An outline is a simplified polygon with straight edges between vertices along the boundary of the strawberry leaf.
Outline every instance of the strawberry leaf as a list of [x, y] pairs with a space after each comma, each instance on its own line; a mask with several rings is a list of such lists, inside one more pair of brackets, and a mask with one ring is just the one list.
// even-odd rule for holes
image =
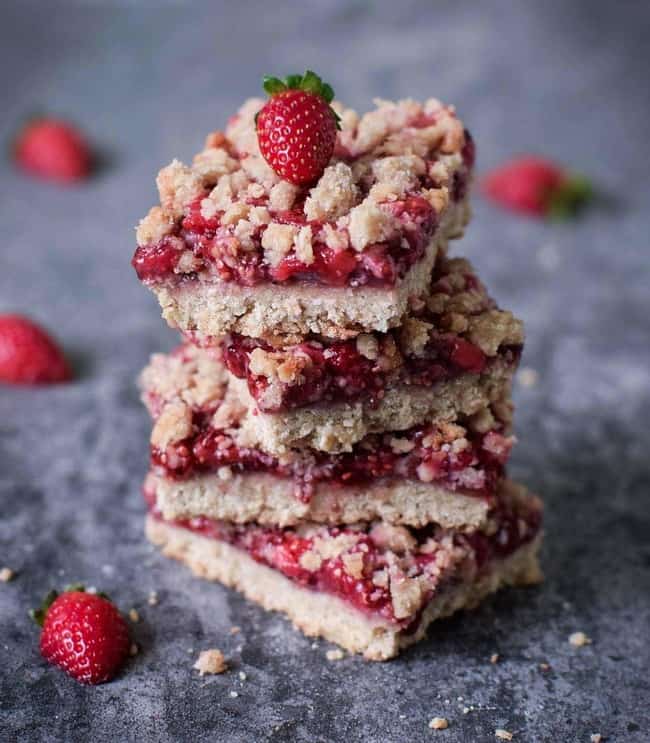
[[40, 607], [29, 610], [29, 615], [35, 623], [42, 627], [48, 610], [59, 594], [56, 590], [51, 590], [45, 597]]
[[574, 176], [567, 179], [558, 189], [554, 191], [549, 200], [548, 207], [548, 214], [552, 219], [565, 220], [572, 217], [584, 207], [594, 197], [593, 188], [588, 180], [581, 176]]
[[280, 79], [275, 77], [265, 76], [263, 79], [263, 87], [265, 91], [271, 96], [286, 90], [288, 86]]

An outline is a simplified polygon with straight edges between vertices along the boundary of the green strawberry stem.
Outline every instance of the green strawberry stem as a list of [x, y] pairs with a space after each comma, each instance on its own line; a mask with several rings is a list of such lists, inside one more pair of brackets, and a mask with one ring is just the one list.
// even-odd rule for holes
[[[59, 592], [53, 589], [47, 593], [39, 607], [29, 610], [29, 615], [35, 623], [42, 627], [47, 613], [50, 607], [59, 596]], [[75, 583], [64, 586], [63, 593], [76, 592], [86, 592], [85, 586], [80, 583]], [[101, 591], [95, 594], [110, 601], [109, 596]]]
[[[283, 79], [271, 76], [264, 76], [263, 81], [263, 87], [266, 93], [271, 96], [290, 90], [301, 90], [311, 93], [320, 97], [330, 104], [334, 98], [334, 91], [332, 86], [322, 80], [317, 74], [308, 69], [303, 75], [297, 74], [292, 74], [287, 76]], [[330, 108], [339, 128], [340, 118], [333, 109]]]
[[594, 196], [593, 188], [588, 180], [581, 176], [571, 176], [557, 189], [553, 192], [549, 200], [548, 207], [548, 215], [553, 219], [562, 220], [567, 219], [573, 216], [585, 206]]

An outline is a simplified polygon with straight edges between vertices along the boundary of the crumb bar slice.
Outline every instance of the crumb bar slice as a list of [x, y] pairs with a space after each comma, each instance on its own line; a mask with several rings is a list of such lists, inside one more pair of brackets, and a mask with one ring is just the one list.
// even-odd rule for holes
[[146, 520], [147, 537], [168, 556], [182, 561], [199, 576], [226, 584], [267, 609], [284, 613], [308, 636], [321, 636], [371, 660], [385, 660], [396, 656], [402, 649], [422, 639], [431, 621], [474, 606], [501, 586], [535, 583], [541, 578], [536, 556], [540, 541], [541, 506], [538, 500], [513, 483], [506, 483], [500, 510], [486, 529], [464, 533], [432, 526], [417, 531], [380, 522], [352, 527], [325, 527], [306, 523], [295, 529], [271, 529], [253, 525], [241, 527], [200, 517], [184, 521], [165, 521], [153, 510]]
[[299, 188], [279, 178], [260, 155], [253, 118], [264, 102], [254, 99], [245, 104], [223, 132], [212, 133], [190, 168], [175, 160], [158, 175], [159, 202], [139, 224], [133, 265], [140, 279], [156, 294], [169, 324], [184, 331], [197, 331], [214, 337], [234, 332], [253, 337], [316, 334], [338, 338], [364, 331], [385, 331], [400, 324], [410, 297], [425, 293], [438, 252], [444, 251], [448, 239], [460, 236], [469, 217], [467, 197], [474, 163], [474, 144], [452, 108], [432, 99], [421, 104], [411, 100], [378, 103], [376, 109], [361, 117], [338, 105], [342, 126], [332, 161], [314, 186]]

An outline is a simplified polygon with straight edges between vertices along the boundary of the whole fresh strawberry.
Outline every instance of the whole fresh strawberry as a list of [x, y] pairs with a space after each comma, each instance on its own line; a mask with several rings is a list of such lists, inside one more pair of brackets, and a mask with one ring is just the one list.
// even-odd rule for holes
[[534, 156], [522, 156], [511, 161], [487, 174], [483, 180], [482, 189], [486, 196], [495, 202], [512, 210], [536, 216], [562, 218], [572, 216], [592, 197], [591, 185], [583, 177], [570, 175], [565, 169], [546, 159]]
[[27, 318], [14, 314], [0, 315], [0, 382], [15, 384], [42, 384], [68, 381], [72, 376], [70, 368], [60, 349], [45, 331]]
[[91, 154], [89, 146], [84, 137], [76, 127], [62, 120], [51, 118], [39, 118], [30, 121], [22, 130], [15, 141], [14, 149], [15, 161], [23, 170], [42, 178], [68, 183], [83, 179], [88, 176], [91, 168]]
[[256, 117], [257, 136], [261, 153], [267, 162], [280, 177], [296, 185], [309, 184], [318, 179], [331, 159], [336, 142], [338, 125], [338, 117], [330, 105], [334, 95], [332, 88], [311, 70], [302, 75], [290, 75], [284, 81], [274, 77], [264, 77], [263, 87], [270, 97]]
[[40, 650], [43, 657], [51, 663], [58, 666], [77, 681], [87, 684], [98, 684], [111, 680], [123, 665], [129, 654], [130, 642], [126, 623], [114, 604], [104, 595], [85, 592], [83, 586], [71, 586], [61, 594], [52, 591], [46, 598], [41, 608], [30, 613], [42, 629], [40, 640]]

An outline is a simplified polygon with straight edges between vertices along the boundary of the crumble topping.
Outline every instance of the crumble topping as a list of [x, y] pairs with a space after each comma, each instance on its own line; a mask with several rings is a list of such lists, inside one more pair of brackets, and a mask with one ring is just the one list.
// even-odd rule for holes
[[363, 333], [356, 337], [356, 347], [361, 355], [370, 360], [376, 360], [379, 355], [379, 343], [376, 337], [371, 334]]
[[174, 214], [160, 206], [154, 206], [140, 222], [136, 229], [136, 239], [138, 245], [145, 245], [149, 243], [156, 243], [166, 236], [172, 234], [174, 228], [175, 220]]
[[179, 161], [175, 159], [159, 172], [156, 183], [158, 188], [161, 206], [176, 219], [182, 216], [186, 205], [202, 194], [204, 189], [203, 180], [200, 174]]
[[400, 345], [404, 354], [417, 356], [421, 354], [428, 342], [430, 337], [430, 333], [433, 328], [431, 324], [409, 316], [404, 322], [400, 331]]
[[291, 250], [297, 230], [295, 226], [276, 223], [273, 223], [268, 225], [262, 236], [261, 244], [265, 252], [265, 257], [271, 266], [277, 266]]
[[363, 575], [364, 565], [363, 552], [354, 552], [352, 553], [344, 554], [341, 559], [344, 567], [347, 574], [356, 579], [360, 579]]
[[164, 407], [154, 425], [151, 436], [151, 444], [161, 449], [165, 449], [171, 444], [182, 440], [188, 437], [192, 432], [192, 412], [190, 407], [184, 402], [177, 400], [169, 403]]
[[351, 167], [343, 162], [339, 162], [326, 168], [316, 186], [310, 190], [310, 194], [305, 202], [304, 211], [308, 220], [335, 220], [348, 213], [357, 201], [358, 197], [358, 190]]
[[211, 675], [224, 673], [229, 668], [223, 654], [219, 649], [212, 648], [200, 652], [197, 660], [193, 666], [193, 668], [199, 671], [200, 677], [209, 674]]
[[370, 197], [350, 211], [348, 228], [352, 247], [359, 252], [363, 251], [368, 245], [385, 241], [392, 237], [398, 228], [396, 219], [379, 207]]
[[487, 356], [493, 356], [501, 345], [522, 345], [524, 340], [523, 323], [507, 311], [492, 309], [480, 315], [475, 316], [469, 319], [469, 328], [468, 338], [480, 348]]

